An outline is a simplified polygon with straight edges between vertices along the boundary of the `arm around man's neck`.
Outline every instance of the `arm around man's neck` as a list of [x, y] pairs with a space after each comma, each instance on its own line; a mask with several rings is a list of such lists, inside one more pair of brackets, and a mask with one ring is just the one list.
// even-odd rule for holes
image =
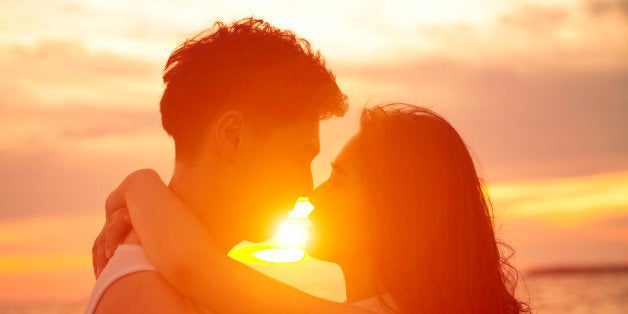
[[223, 313], [369, 313], [369, 311], [315, 297], [256, 271], [224, 255], [214, 242], [209, 233], [183, 201], [170, 191], [156, 173], [138, 182], [129, 182], [125, 196], [132, 222], [141, 242], [151, 261], [166, 281], [187, 297], [213, 311]]

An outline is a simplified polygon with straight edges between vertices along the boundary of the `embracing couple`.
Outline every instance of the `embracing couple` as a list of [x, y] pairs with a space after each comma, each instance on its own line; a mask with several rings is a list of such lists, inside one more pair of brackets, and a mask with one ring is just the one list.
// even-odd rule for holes
[[[360, 130], [345, 146], [334, 161], [331, 177], [313, 191], [310, 163], [319, 151], [319, 120], [342, 115], [347, 111], [347, 101], [319, 53], [305, 40], [251, 17], [228, 25], [216, 23], [213, 28], [186, 41], [171, 54], [164, 71], [165, 88], [160, 104], [163, 127], [175, 141], [176, 157], [174, 172], [167, 186], [153, 170], [140, 170], [128, 176], [106, 201], [107, 223], [94, 243], [93, 256], [97, 280], [85, 313], [218, 313], [225, 312], [248, 313], [517, 313], [527, 311], [527, 306], [514, 297], [516, 272], [500, 254], [500, 244], [494, 236], [491, 206], [483, 190], [468, 149], [457, 131], [443, 118], [429, 109], [406, 104], [386, 104], [362, 110]], [[346, 281], [347, 303], [341, 304], [314, 297], [255, 271], [225, 256], [228, 250], [243, 239], [261, 242], [271, 235], [270, 228], [300, 196], [308, 196], [313, 205], [308, 254], [341, 265]]]

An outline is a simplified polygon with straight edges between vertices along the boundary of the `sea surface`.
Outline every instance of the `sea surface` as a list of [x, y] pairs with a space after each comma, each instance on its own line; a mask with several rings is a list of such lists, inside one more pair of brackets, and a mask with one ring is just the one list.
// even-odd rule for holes
[[[544, 274], [529, 276], [525, 279], [533, 313], [571, 314], [586, 313], [609, 314], [620, 314], [628, 313], [628, 271], [612, 273], [586, 273], [564, 274]], [[36, 303], [28, 302], [6, 302], [0, 303], [0, 313], [25, 314], [82, 313], [86, 300], [69, 302], [40, 302]], [[526, 295], [525, 287], [518, 292]]]
[[525, 280], [530, 298], [530, 304], [534, 313], [570, 314], [587, 313], [611, 314], [628, 313], [628, 271], [620, 272], [580, 273], [563, 273], [528, 276]]

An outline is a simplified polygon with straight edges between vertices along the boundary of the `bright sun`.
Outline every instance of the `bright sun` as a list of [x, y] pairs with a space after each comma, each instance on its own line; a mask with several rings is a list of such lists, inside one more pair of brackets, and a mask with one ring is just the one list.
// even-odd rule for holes
[[262, 243], [242, 244], [238, 245], [231, 250], [228, 255], [233, 258], [242, 262], [255, 262], [282, 263], [297, 262], [302, 260], [307, 256], [304, 247], [309, 236], [308, 229], [311, 223], [307, 217], [315, 207], [304, 197], [300, 197], [295, 204], [293, 209], [289, 213], [289, 218], [281, 222], [272, 238]]

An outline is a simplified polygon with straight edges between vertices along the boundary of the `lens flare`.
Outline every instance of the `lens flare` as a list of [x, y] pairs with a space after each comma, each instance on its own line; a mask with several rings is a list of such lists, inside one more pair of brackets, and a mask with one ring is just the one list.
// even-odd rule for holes
[[269, 262], [277, 263], [296, 262], [302, 260], [305, 256], [305, 252], [300, 248], [282, 248], [280, 249], [272, 249], [257, 251], [252, 253], [253, 256], [261, 260]]
[[293, 210], [289, 212], [289, 217], [292, 218], [307, 218], [310, 213], [314, 208], [314, 207], [309, 201], [307, 197], [299, 197], [297, 201], [294, 206]]
[[314, 208], [314, 206], [310, 203], [306, 197], [299, 197], [293, 208], [289, 213], [289, 218], [281, 222], [277, 229], [276, 233], [270, 241], [271, 243], [280, 247], [293, 247], [302, 248], [304, 247], [309, 236], [308, 229], [311, 223], [307, 217]]
[[281, 222], [272, 238], [262, 243], [253, 243], [245, 244], [244, 242], [233, 248], [228, 255], [233, 258], [242, 262], [283, 263], [297, 262], [305, 259], [307, 255], [304, 249], [309, 236], [308, 229], [311, 223], [307, 217], [314, 208], [306, 197], [300, 197], [294, 205], [293, 210], [289, 211], [289, 218]]
[[309, 236], [307, 229], [309, 226], [309, 220], [301, 218], [290, 218], [290, 219], [283, 221], [279, 226], [273, 238], [279, 246], [290, 247], [304, 247]]

